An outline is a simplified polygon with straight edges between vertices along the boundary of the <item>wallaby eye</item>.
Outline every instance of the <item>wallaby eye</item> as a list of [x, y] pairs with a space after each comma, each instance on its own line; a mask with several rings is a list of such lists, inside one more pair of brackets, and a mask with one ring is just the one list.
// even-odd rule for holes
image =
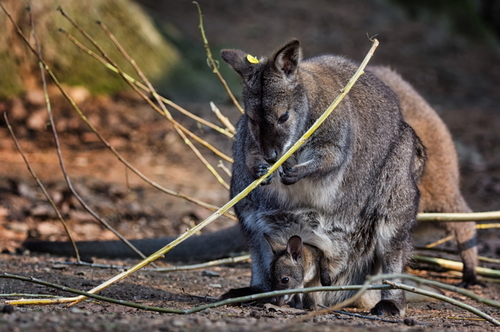
[[287, 284], [288, 284], [290, 280], [289, 277], [284, 277], [281, 279], [281, 283], [286, 285]]
[[252, 118], [248, 116], [248, 119], [250, 123], [252, 126], [256, 126], [257, 125], [256, 121], [252, 119]]
[[287, 111], [279, 117], [278, 122], [280, 124], [284, 123], [285, 122], [289, 119], [289, 111]]

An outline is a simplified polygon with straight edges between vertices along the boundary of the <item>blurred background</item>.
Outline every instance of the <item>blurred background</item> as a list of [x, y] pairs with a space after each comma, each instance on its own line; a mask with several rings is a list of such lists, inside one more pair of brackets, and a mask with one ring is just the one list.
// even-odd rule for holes
[[[370, 47], [369, 37], [376, 36], [380, 45], [371, 63], [390, 66], [397, 71], [425, 97], [443, 118], [452, 132], [460, 155], [463, 191], [472, 208], [477, 211], [500, 210], [500, 11], [500, 0], [436, 0], [432, 1], [374, 0], [307, 0], [265, 0], [247, 1], [223, 0], [219, 1], [199, 1], [203, 12], [204, 28], [215, 58], [220, 62], [219, 51], [224, 48], [239, 48], [255, 56], [266, 55], [293, 37], [301, 41], [305, 58], [332, 52], [361, 62]], [[163, 95], [198, 115], [216, 122], [208, 104], [212, 100], [235, 122], [238, 113], [207, 64], [196, 7], [191, 1], [181, 0], [58, 1], [42, 0], [30, 2], [44, 58], [92, 121], [119, 151], [155, 180], [174, 190], [181, 191], [214, 204], [222, 204], [227, 200], [228, 192], [214, 180], [192, 155], [165, 120], [156, 114], [117, 77], [89, 56], [78, 50], [58, 29], [63, 28], [90, 46], [56, 9], [59, 4], [116, 59], [121, 58], [95, 22], [99, 20], [106, 24]], [[53, 86], [48, 86], [70, 173], [95, 208], [124, 232], [135, 237], [176, 234], [208, 214], [202, 209], [154, 191], [125, 170], [106, 150], [67, 104]], [[20, 141], [41, 177], [48, 184], [81, 238], [112, 238], [91, 224], [91, 219], [67, 194], [58, 166], [49, 129], [37, 62], [22, 43], [5, 14], [0, 13], [0, 112], [7, 112]], [[0, 250], [11, 250], [27, 236], [54, 239], [64, 237], [52, 213], [27, 172], [1, 119], [0, 136], [0, 218]], [[24, 3], [16, 0], [0, 0], [23, 30], [34, 41]], [[230, 154], [231, 141], [180, 116], [179, 121]], [[224, 63], [220, 63], [220, 70], [238, 97], [241, 92], [239, 79]], [[134, 72], [123, 59], [118, 62], [129, 73]], [[212, 230], [230, 223], [225, 220], [210, 226]], [[494, 235], [493, 231], [482, 231], [483, 239]], [[207, 156], [216, 165], [219, 159]]]

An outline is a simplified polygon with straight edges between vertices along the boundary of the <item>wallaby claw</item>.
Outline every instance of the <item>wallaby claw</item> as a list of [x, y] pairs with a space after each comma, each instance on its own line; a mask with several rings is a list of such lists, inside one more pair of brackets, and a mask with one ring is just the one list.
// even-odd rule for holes
[[[256, 178], [260, 178], [261, 177], [267, 173], [270, 167], [270, 165], [266, 164], [261, 164], [256, 167], [256, 175], [255, 173]], [[271, 174], [260, 184], [262, 185], [266, 185], [270, 184], [273, 176], [273, 174]]]

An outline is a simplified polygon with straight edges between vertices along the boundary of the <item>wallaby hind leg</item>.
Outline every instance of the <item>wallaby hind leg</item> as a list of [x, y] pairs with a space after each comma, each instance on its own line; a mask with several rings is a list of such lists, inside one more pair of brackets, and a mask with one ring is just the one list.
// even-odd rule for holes
[[457, 243], [458, 251], [461, 257], [463, 264], [463, 275], [462, 280], [457, 286], [467, 288], [470, 286], [483, 283], [478, 281], [477, 276], [475, 271], [478, 264], [477, 257], [476, 222], [446, 222], [446, 229], [455, 236]]
[[[386, 289], [381, 291], [381, 299], [370, 311], [372, 315], [391, 316], [404, 316], [406, 309], [406, 301], [404, 291], [400, 289]], [[401, 250], [387, 250], [381, 257], [382, 270], [381, 272], [385, 274], [394, 274], [401, 273], [404, 267], [403, 261], [406, 254]], [[402, 279], [393, 279], [394, 282], [402, 282]]]
[[[445, 223], [446, 230], [451, 234], [455, 236], [457, 244], [457, 248], [463, 263], [463, 276], [461, 281], [458, 286], [467, 288], [470, 286], [478, 284], [484, 286], [477, 278], [476, 269], [478, 265], [477, 240], [476, 223], [472, 221], [470, 222], [449, 222]], [[461, 195], [456, 197], [454, 207], [450, 212], [458, 212], [467, 213], [472, 212], [471, 210]]]
[[[457, 244], [457, 250], [461, 258], [463, 265], [463, 275], [462, 280], [457, 286], [466, 288], [477, 284], [484, 286], [477, 278], [476, 269], [478, 263], [476, 223], [473, 221], [468, 222], [438, 222], [430, 224], [429, 222], [422, 222], [416, 227], [420, 232], [423, 231], [426, 237], [432, 238], [433, 232], [435, 236], [435, 227], [445, 230], [447, 234], [454, 236]], [[459, 192], [448, 201], [425, 212], [458, 213], [469, 213], [471, 210]], [[420, 239], [423, 234], [415, 236]], [[438, 203], [434, 202], [435, 206]]]

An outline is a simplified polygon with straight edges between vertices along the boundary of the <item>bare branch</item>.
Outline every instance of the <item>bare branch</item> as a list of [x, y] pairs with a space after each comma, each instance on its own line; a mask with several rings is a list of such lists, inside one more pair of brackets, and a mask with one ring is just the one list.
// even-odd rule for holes
[[8, 120], [7, 113], [4, 113], [4, 119], [6, 123], [8, 129], [17, 149], [22, 157], [30, 173], [43, 193], [47, 200], [50, 204], [54, 210], [58, 218], [61, 222], [68, 237], [72, 245], [75, 252], [76, 259], [79, 263], [81, 261], [78, 249], [69, 229], [65, 221], [50, 195], [46, 190], [44, 186], [37, 176], [35, 172], [31, 166], [18, 141], [10, 124]]
[[226, 82], [220, 73], [217, 64], [213, 58], [205, 33], [203, 25], [203, 18], [201, 9], [199, 4], [195, 1], [192, 2], [197, 6], [199, 17], [199, 27], [202, 37], [205, 49], [207, 54], [207, 58], [213, 71], [217, 76], [223, 85], [227, 93], [231, 99], [234, 104], [242, 115], [244, 111], [234, 96]]

